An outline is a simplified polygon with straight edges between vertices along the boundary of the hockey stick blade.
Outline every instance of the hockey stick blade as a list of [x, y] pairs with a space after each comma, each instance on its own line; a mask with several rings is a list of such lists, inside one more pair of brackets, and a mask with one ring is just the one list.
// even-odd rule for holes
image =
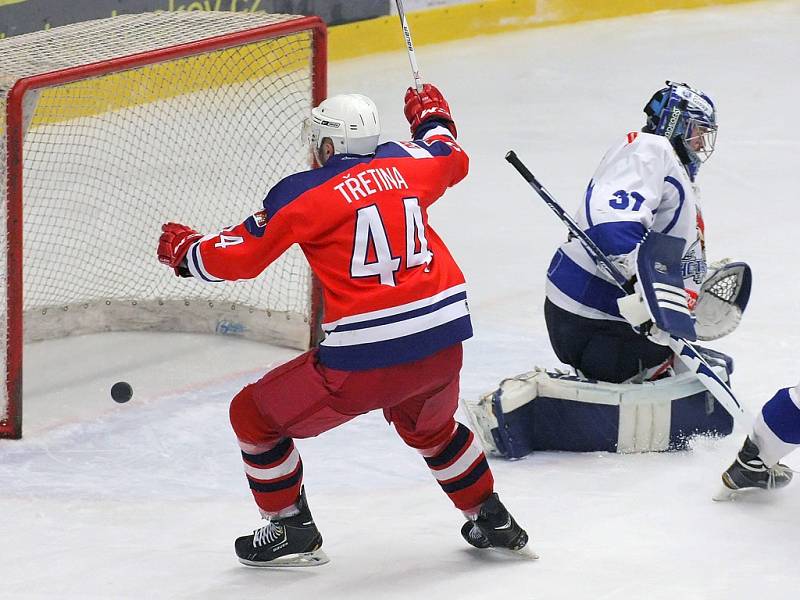
[[[736, 398], [729, 386], [717, 376], [707, 362], [687, 340], [670, 335], [669, 344], [674, 353], [697, 377], [702, 384], [733, 418], [736, 424], [747, 430], [751, 429], [752, 421]], [[594, 262], [608, 273], [620, 289], [629, 294], [632, 289], [626, 278], [577, 224], [571, 216], [567, 214], [552, 196], [522, 162], [512, 149], [504, 157], [512, 165], [562, 221], [570, 231], [581, 243]]]

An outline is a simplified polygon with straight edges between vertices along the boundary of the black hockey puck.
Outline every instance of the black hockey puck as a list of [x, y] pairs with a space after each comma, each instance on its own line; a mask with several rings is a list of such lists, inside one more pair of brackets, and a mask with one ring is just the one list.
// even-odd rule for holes
[[130, 384], [126, 382], [116, 382], [111, 388], [111, 396], [114, 401], [118, 403], [123, 403], [127, 402], [132, 398], [133, 390]]

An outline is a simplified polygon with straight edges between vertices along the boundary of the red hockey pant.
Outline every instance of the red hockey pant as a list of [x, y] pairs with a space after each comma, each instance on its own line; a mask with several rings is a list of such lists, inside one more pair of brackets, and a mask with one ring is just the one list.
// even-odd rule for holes
[[458, 509], [471, 510], [481, 504], [493, 491], [493, 477], [485, 457], [473, 433], [453, 419], [457, 405], [462, 354], [461, 344], [457, 344], [423, 359], [410, 363], [365, 371], [341, 371], [327, 368], [317, 361], [314, 349], [272, 370], [257, 382], [247, 386], [233, 399], [230, 409], [231, 422], [241, 448], [247, 477], [257, 505], [265, 515], [273, 515], [290, 506], [297, 500], [302, 482], [302, 462], [292, 440], [316, 436], [371, 410], [380, 409], [406, 443], [421, 453], [438, 482]]

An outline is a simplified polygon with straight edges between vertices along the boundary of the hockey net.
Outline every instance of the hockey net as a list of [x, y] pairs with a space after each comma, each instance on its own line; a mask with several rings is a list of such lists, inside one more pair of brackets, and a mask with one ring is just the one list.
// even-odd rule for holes
[[192, 11], [118, 16], [0, 40], [0, 98], [5, 118], [0, 124], [3, 173], [0, 182], [6, 210], [2, 211], [0, 266], [5, 293], [0, 295], [0, 345], [7, 383], [0, 392], [0, 438], [21, 436], [21, 366], [23, 342], [101, 331], [152, 330], [226, 333], [298, 348], [309, 346], [317, 319], [316, 287], [301, 251], [295, 246], [254, 281], [211, 284], [179, 278], [157, 261], [155, 251], [162, 222], [179, 221], [209, 234], [238, 223], [258, 209], [268, 189], [282, 177], [309, 167], [309, 155], [299, 139], [303, 118], [326, 94], [326, 30], [319, 18], [284, 15]]

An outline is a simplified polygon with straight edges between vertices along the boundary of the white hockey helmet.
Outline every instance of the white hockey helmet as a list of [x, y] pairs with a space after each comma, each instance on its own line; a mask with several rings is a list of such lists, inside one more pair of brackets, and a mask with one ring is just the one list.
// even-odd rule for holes
[[328, 137], [333, 143], [335, 153], [365, 155], [374, 153], [377, 146], [380, 133], [380, 123], [376, 104], [369, 98], [359, 94], [342, 94], [326, 99], [317, 107], [312, 109], [310, 118], [306, 119], [303, 130], [303, 138], [311, 147], [317, 162], [321, 164], [319, 153], [323, 140]]

